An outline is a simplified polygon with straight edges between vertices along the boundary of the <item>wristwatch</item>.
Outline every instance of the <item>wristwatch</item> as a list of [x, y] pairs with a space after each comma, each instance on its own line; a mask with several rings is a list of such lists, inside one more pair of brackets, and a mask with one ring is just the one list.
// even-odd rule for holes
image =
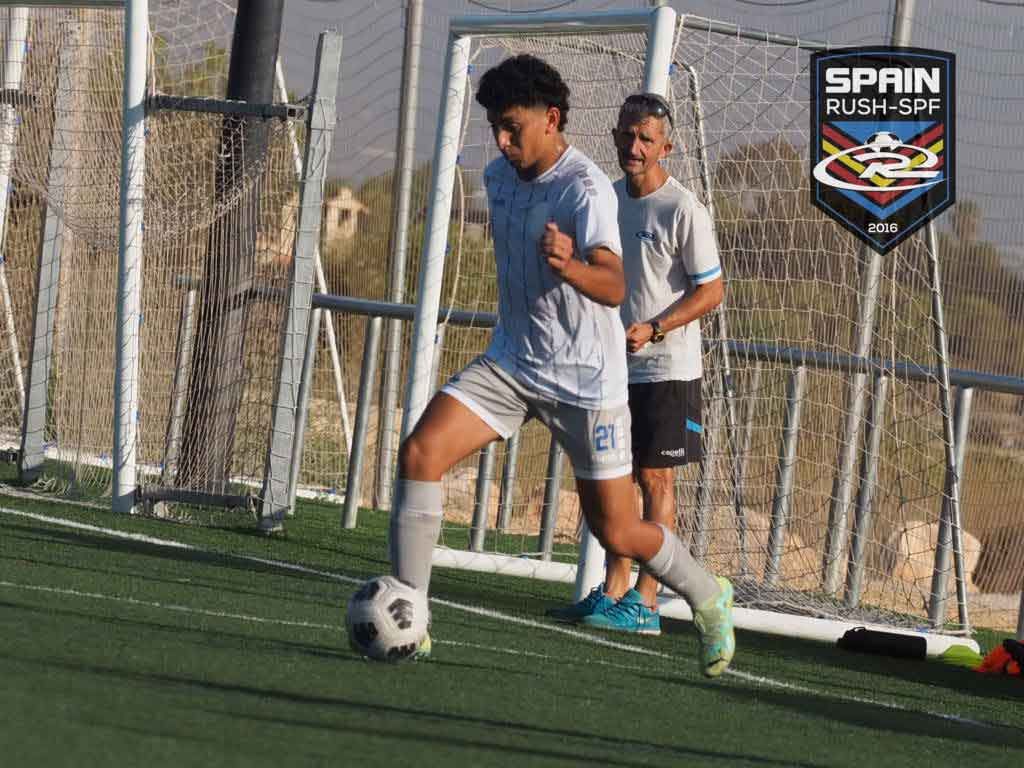
[[665, 338], [665, 334], [661, 329], [659, 321], [651, 321], [650, 323], [652, 330], [651, 343], [661, 343]]

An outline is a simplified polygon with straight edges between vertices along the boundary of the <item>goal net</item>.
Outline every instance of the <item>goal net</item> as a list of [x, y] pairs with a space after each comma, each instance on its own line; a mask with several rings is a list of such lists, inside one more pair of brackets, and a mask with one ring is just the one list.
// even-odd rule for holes
[[[29, 475], [39, 488], [87, 496], [110, 494], [113, 423], [125, 9], [47, 6], [23, 8], [0, 6], [5, 95], [0, 171], [7, 175], [3, 251], [10, 320], [0, 354], [0, 429], [5, 447], [21, 447], [21, 398], [28, 400], [26, 451], [42, 458]], [[258, 491], [266, 456], [281, 324], [286, 301], [297, 205], [297, 175], [288, 121], [148, 108], [136, 454], [140, 485], [238, 496]], [[216, 0], [149, 0], [148, 96], [223, 98], [234, 19], [233, 6]], [[16, 353], [19, 357], [23, 384], [19, 391], [15, 366], [6, 364]]]
[[[814, 45], [685, 16], [674, 25], [665, 89], [674, 106], [677, 130], [670, 171], [712, 208], [727, 286], [723, 307], [702, 321], [705, 350], [705, 460], [678, 473], [678, 526], [710, 569], [734, 579], [739, 607], [756, 611], [911, 628], [927, 625], [936, 589], [947, 630], [960, 626], [951, 556], [936, 558], [943, 510], [951, 510], [947, 490], [945, 438], [929, 255], [919, 237], [879, 260], [810, 204], [808, 63]], [[612, 179], [620, 177], [610, 136], [622, 99], [643, 87], [649, 45], [646, 31], [527, 26], [521, 20], [469, 35], [466, 90], [458, 104], [458, 151], [450, 182], [435, 170], [434, 207], [452, 193], [451, 216], [426, 223], [448, 226], [443, 277], [430, 288], [431, 239], [425, 238], [418, 300], [480, 313], [494, 313], [497, 293], [482, 170], [496, 152], [487, 121], [472, 99], [478, 76], [507, 56], [528, 52], [545, 59], [560, 71], [571, 89], [568, 140], [601, 165]], [[550, 436], [533, 422], [523, 429], [513, 452], [504, 443], [492, 449], [494, 458], [470, 457], [446, 477], [444, 546], [435, 563], [572, 581], [580, 517], [568, 463], [554, 488], [548, 481]], [[420, 367], [434, 387], [484, 349], [490, 330], [447, 325], [441, 320], [436, 373]], [[545, 523], [552, 523], [551, 501], [559, 505], [553, 547], [545, 547]], [[964, 558], [968, 583], [978, 549], [965, 534]], [[486, 518], [487, 536], [474, 538], [471, 528]], [[442, 136], [435, 164], [445, 159]]]

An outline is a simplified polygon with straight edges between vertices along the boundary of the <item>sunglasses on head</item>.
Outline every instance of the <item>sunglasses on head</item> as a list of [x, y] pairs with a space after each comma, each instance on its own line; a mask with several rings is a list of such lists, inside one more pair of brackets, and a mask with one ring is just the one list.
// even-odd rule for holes
[[667, 118], [670, 124], [674, 127], [674, 121], [671, 108], [667, 101], [660, 95], [652, 93], [640, 93], [627, 97], [622, 108], [632, 111], [642, 111], [651, 116], [659, 118]]

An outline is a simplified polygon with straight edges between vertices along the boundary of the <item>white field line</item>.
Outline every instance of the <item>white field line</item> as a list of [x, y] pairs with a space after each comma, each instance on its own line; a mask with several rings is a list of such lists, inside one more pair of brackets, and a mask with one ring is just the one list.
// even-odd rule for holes
[[93, 592], [86, 592], [73, 589], [42, 586], [0, 580], [0, 587], [92, 599], [118, 602], [142, 607], [146, 607], [175, 612], [238, 620], [264, 624], [274, 624], [295, 627], [332, 630], [337, 631], [337, 626], [301, 621], [267, 618], [245, 614], [241, 614], [152, 601], [146, 601], [124, 596], [119, 596]]
[[[178, 541], [111, 529], [71, 520], [0, 507], [0, 513], [35, 520], [54, 525], [160, 546], [226, 556], [298, 573], [313, 575], [348, 584], [363, 583], [360, 579], [284, 561], [208, 550]], [[432, 597], [429, 602], [456, 610], [513, 624], [572, 637], [581, 641], [630, 653], [678, 662], [679, 658], [670, 654], [622, 642], [617, 642], [571, 628], [510, 615], [494, 610]], [[984, 722], [954, 714], [914, 709], [894, 702], [818, 689], [729, 668], [725, 674], [756, 685], [771, 687], [914, 714], [925, 715], [948, 721], [985, 728], [1002, 728], [1006, 726]], [[329, 625], [268, 619], [135, 600], [128, 598], [43, 587], [37, 587], [41, 591], [64, 592], [84, 597], [117, 600], [150, 607], [265, 623], [287, 624], [311, 628], [336, 629]], [[448, 641], [448, 645], [459, 645], [515, 655], [526, 655], [558, 662], [563, 660], [543, 654], [459, 643]], [[24, 585], [0, 581], [0, 586], [15, 588], [34, 588]]]

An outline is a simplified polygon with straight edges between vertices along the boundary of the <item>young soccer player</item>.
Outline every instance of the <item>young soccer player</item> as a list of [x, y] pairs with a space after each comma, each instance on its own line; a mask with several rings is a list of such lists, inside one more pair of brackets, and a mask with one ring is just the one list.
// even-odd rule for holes
[[[693, 194], [668, 173], [660, 162], [672, 151], [672, 115], [670, 106], [660, 95], [643, 93], [628, 97], [622, 106], [613, 136], [623, 177], [613, 185], [618, 198], [618, 216], [628, 294], [621, 308], [627, 342], [632, 442], [636, 479], [640, 487], [645, 518], [672, 529], [675, 521], [674, 468], [700, 459], [702, 452], [701, 383], [702, 369], [699, 319], [720, 304], [723, 294], [722, 274], [709, 213]], [[634, 589], [630, 589], [631, 561], [613, 555], [608, 558], [606, 581], [579, 603], [550, 612], [554, 618], [602, 628], [646, 634], [660, 634], [656, 579], [642, 570]], [[691, 603], [697, 623], [705, 620], [703, 605]], [[722, 592], [731, 593], [731, 584], [719, 577]], [[707, 583], [710, 574], [700, 576]]]
[[577, 149], [569, 146], [563, 133], [569, 110], [569, 90], [557, 70], [538, 58], [523, 54], [506, 60], [483, 75], [475, 98], [485, 108], [500, 155], [486, 167], [484, 178], [490, 208], [499, 290], [498, 322], [487, 350], [451, 379], [431, 401], [399, 452], [399, 476], [389, 536], [393, 575], [419, 589], [428, 590], [432, 555], [442, 525], [441, 478], [454, 464], [497, 438], [508, 438], [530, 417], [546, 423], [573, 463], [581, 505], [591, 530], [609, 552], [639, 561], [660, 580], [698, 605], [720, 605], [721, 610], [701, 633], [701, 665], [706, 676], [720, 675], [732, 658], [734, 645], [728, 603], [731, 598], [693, 559], [683, 544], [667, 527], [640, 519], [635, 508], [626, 372], [626, 337], [617, 308], [625, 296], [616, 196], [608, 177]]

